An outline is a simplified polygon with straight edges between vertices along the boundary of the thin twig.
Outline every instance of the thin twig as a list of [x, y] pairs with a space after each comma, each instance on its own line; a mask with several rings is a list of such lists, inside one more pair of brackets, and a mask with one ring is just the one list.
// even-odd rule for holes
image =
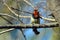
[[6, 17], [1, 16], [1, 18], [2, 18], [10, 24], [14, 24], [12, 22], [5, 18]]
[[55, 19], [47, 18], [41, 16], [42, 19], [50, 21], [57, 21]]
[[11, 7], [12, 10], [16, 10], [24, 13], [32, 14], [34, 14], [26, 11], [24, 11]]
[[[12, 18], [18, 21], [19, 21], [18, 19], [10, 15], [6, 14], [4, 14], [0, 13], [0, 16], [7, 16]], [[21, 24], [22, 22], [22, 20], [20, 20]]]
[[24, 0], [25, 2], [33, 8], [34, 8], [34, 7], [31, 3], [26, 0]]
[[25, 34], [24, 34], [22, 29], [19, 30], [22, 32], [22, 33], [25, 39], [26, 40], [26, 38]]
[[8, 29], [0, 32], [0, 35], [7, 32], [14, 30], [16, 28], [10, 28], [12, 29]]
[[0, 12], [0, 16], [7, 16], [12, 18], [16, 20], [18, 20], [18, 19], [10, 15], [3, 13], [5, 14], [1, 13]]

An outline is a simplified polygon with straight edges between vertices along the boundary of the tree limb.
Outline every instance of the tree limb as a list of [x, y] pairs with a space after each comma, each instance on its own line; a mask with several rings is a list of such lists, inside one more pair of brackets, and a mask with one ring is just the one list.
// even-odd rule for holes
[[47, 28], [58, 27], [59, 26], [57, 22], [56, 23], [52, 23], [42, 24], [22, 24], [10, 25], [0, 25], [0, 28]]
[[12, 29], [8, 29], [0, 32], [0, 35], [7, 32], [14, 30], [16, 28], [10, 28]]
[[55, 19], [47, 18], [41, 16], [42, 19], [50, 21], [57, 21]]

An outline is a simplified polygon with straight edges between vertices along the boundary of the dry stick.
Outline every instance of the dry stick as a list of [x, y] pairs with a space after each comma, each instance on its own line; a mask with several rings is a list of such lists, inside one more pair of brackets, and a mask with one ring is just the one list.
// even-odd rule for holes
[[[42, 16], [41, 17], [42, 19], [50, 21], [57, 21], [55, 19], [47, 18], [46, 18]], [[46, 9], [47, 11], [47, 8], [43, 8]], [[51, 10], [51, 9], [50, 8], [50, 10]]]
[[25, 39], [26, 40], [26, 36], [24, 34], [22, 29], [19, 30], [22, 32], [22, 33]]
[[18, 20], [18, 19], [10, 15], [3, 13], [5, 14], [0, 13], [0, 16], [7, 16], [12, 18], [16, 20]]
[[16, 10], [24, 13], [24, 12], [29, 14], [33, 14], [32, 13], [25, 11], [21, 10], [11, 7], [12, 10]]
[[13, 23], [4, 17], [2, 15], [1, 18], [2, 18], [9, 23], [11, 24]]
[[[0, 16], [7, 16], [12, 18], [18, 21], [19, 21], [18, 19], [10, 15], [6, 14], [4, 14], [0, 13]], [[23, 23], [21, 19], [20, 21], [21, 23]]]
[[25, 2], [33, 8], [34, 8], [34, 7], [31, 3], [26, 0], [24, 0]]
[[16, 28], [10, 28], [12, 29], [8, 29], [0, 32], [0, 35], [7, 32], [14, 30]]
[[47, 18], [41, 16], [42, 19], [50, 21], [57, 21], [55, 19]]

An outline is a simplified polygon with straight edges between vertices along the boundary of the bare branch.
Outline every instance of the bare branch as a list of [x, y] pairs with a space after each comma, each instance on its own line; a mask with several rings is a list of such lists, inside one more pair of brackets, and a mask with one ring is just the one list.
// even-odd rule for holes
[[55, 19], [47, 18], [41, 16], [42, 19], [50, 21], [57, 21]]
[[19, 30], [22, 32], [22, 33], [25, 39], [26, 40], [26, 37], [22, 29]]
[[[6, 14], [4, 14], [0, 13], [0, 16], [7, 16], [12, 18], [18, 21], [19, 21], [18, 18], [13, 17], [13, 16]], [[22, 23], [23, 23], [21, 19], [20, 21]]]
[[34, 8], [34, 7], [31, 3], [26, 0], [24, 0], [25, 2], [33, 8]]
[[0, 25], [0, 28], [46, 28], [57, 27], [59, 26], [57, 22], [56, 23], [52, 23], [42, 24], [22, 24], [10, 25]]
[[24, 13], [24, 12], [29, 14], [33, 14], [32, 13], [25, 11], [24, 11], [11, 7], [11, 9], [19, 11]]
[[12, 29], [8, 29], [0, 32], [0, 35], [7, 32], [14, 30], [16, 28], [10, 28]]
[[12, 22], [5, 18], [6, 17], [1, 16], [1, 18], [2, 18], [10, 24], [14, 24]]
[[18, 19], [10, 15], [3, 13], [5, 14], [1, 13], [0, 12], [0, 16], [7, 16], [12, 18], [16, 20], [18, 20]]

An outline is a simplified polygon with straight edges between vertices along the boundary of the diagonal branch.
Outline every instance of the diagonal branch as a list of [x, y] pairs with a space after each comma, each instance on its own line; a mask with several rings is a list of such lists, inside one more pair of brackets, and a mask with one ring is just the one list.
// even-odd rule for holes
[[47, 18], [41, 16], [42, 19], [50, 21], [57, 21], [55, 19]]
[[22, 32], [22, 33], [25, 39], [26, 40], [26, 37], [22, 29], [19, 30]]
[[0, 13], [0, 16], [7, 16], [12, 18], [16, 20], [18, 20], [18, 19], [10, 15], [3, 13], [5, 14]]
[[8, 29], [0, 32], [0, 35], [7, 32], [14, 30], [16, 28], [10, 28], [12, 29]]
[[24, 0], [25, 2], [33, 8], [34, 8], [34, 7], [31, 3], [26, 0]]
[[6, 17], [1, 16], [1, 18], [2, 18], [10, 24], [14, 24], [12, 22], [5, 18]]
[[[6, 14], [4, 14], [0, 13], [0, 16], [7, 16], [12, 18], [18, 21], [19, 21], [18, 19], [10, 15]], [[23, 23], [21, 19], [20, 21], [21, 23]]]
[[29, 13], [27, 14], [32, 14], [32, 13], [25, 11], [24, 11], [11, 7], [12, 10], [16, 10], [22, 12]]

